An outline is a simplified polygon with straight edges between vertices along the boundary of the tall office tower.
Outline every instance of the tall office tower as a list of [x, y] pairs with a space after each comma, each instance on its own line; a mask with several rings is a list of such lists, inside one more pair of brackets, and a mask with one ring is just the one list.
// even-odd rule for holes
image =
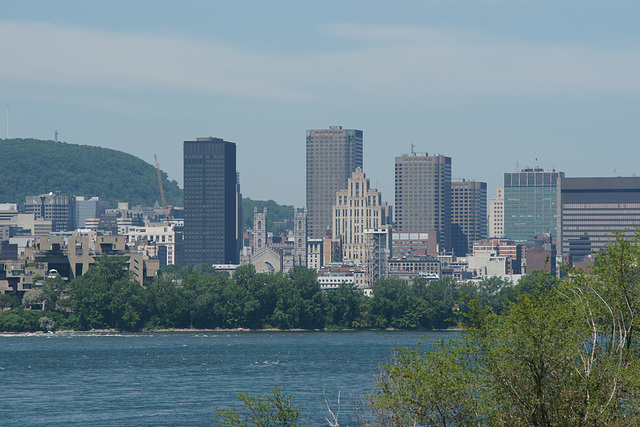
[[63, 232], [75, 230], [75, 217], [76, 209], [75, 205], [76, 201], [74, 196], [59, 195], [52, 193], [36, 196], [26, 196], [25, 211], [29, 214], [34, 214], [36, 220], [40, 219], [52, 222], [52, 232]]
[[489, 231], [488, 233], [490, 238], [498, 238], [503, 237], [504, 233], [504, 189], [500, 187], [496, 189], [496, 198], [489, 201]]
[[[366, 262], [367, 242], [365, 238], [365, 231], [371, 229], [381, 229], [390, 224], [390, 208], [382, 199], [381, 193], [375, 189], [370, 188], [370, 181], [359, 167], [348, 180], [347, 189], [338, 191], [335, 196], [335, 205], [333, 211], [333, 237], [341, 237], [343, 259], [362, 264]], [[385, 248], [391, 247], [389, 242]], [[391, 236], [387, 233], [389, 241]]]
[[363, 134], [362, 130], [344, 129], [340, 126], [333, 126], [328, 129], [306, 130], [306, 197], [308, 238], [325, 238], [327, 231], [332, 222], [332, 210], [337, 191], [347, 189], [347, 181], [356, 168], [363, 168]]
[[452, 242], [454, 255], [463, 256], [473, 251], [473, 241], [487, 238], [487, 184], [484, 182], [470, 181], [464, 179], [452, 180], [451, 186], [452, 192]]
[[217, 138], [208, 137], [184, 142], [184, 257], [186, 265], [207, 264], [238, 264], [241, 239], [239, 234], [241, 218], [241, 197], [239, 191], [238, 176], [236, 172], [236, 144]]
[[571, 263], [582, 262], [585, 256], [600, 250], [613, 239], [613, 233], [620, 231], [630, 238], [633, 234], [636, 228], [640, 223], [640, 177], [590, 177], [588, 178], [563, 178], [558, 181], [558, 236], [557, 241], [562, 256], [568, 256]]
[[543, 237], [547, 232], [552, 236], [556, 236], [557, 224], [557, 179], [564, 177], [564, 173], [553, 169], [528, 168], [524, 169], [515, 169], [512, 173], [504, 173], [504, 233], [505, 237], [521, 244], [534, 244], [534, 237]]
[[450, 251], [452, 246], [451, 231], [451, 158], [446, 156], [412, 152], [395, 158], [395, 229], [404, 232], [419, 232], [437, 231], [439, 251]]

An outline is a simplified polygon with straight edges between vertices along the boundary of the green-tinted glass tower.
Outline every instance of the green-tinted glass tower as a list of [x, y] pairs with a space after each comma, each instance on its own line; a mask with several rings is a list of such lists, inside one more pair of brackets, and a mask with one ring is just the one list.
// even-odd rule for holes
[[522, 244], [533, 244], [534, 237], [540, 237], [547, 233], [557, 236], [557, 182], [559, 178], [564, 177], [564, 173], [553, 169], [531, 168], [517, 169], [512, 172], [504, 174], [504, 236]]

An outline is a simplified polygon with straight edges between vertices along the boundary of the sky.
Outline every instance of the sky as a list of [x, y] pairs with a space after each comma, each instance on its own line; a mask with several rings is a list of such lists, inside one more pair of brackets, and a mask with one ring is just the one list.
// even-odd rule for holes
[[519, 167], [557, 168], [568, 176], [632, 176], [640, 171], [640, 31], [640, 2], [633, 0], [537, 0], [293, 1], [40, 0], [0, 0], [0, 103], [8, 112], [8, 121], [0, 120], [0, 137], [52, 139], [58, 130], [58, 141], [103, 147], [128, 152], [152, 164], [155, 153], [162, 169], [182, 186], [182, 142], [209, 135], [236, 143], [242, 196], [303, 207], [305, 203], [305, 130], [337, 126], [364, 130], [364, 171], [387, 203], [394, 204], [394, 157], [414, 151], [451, 156], [453, 177], [487, 182], [490, 199], [502, 182], [503, 174]]

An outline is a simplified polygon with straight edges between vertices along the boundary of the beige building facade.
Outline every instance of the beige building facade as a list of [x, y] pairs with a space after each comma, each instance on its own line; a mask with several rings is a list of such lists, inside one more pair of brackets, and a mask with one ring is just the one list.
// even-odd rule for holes
[[489, 201], [489, 238], [500, 238], [504, 236], [504, 189], [500, 187], [496, 189], [496, 198]]
[[390, 222], [390, 209], [386, 202], [382, 202], [382, 196], [380, 192], [370, 187], [370, 182], [361, 168], [357, 168], [352, 174], [348, 181], [346, 190], [341, 190], [336, 193], [335, 203], [333, 211], [333, 238], [339, 237], [342, 242], [342, 248], [343, 260], [362, 264], [366, 261], [367, 243], [365, 235], [365, 230], [385, 228]]

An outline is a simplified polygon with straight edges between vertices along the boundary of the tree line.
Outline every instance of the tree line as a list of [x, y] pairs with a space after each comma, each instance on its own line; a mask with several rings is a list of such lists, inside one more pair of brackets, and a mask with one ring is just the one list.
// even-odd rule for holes
[[[498, 312], [516, 289], [510, 282], [496, 278], [485, 279], [478, 284], [458, 284], [452, 279], [434, 280], [416, 279], [411, 285], [399, 280], [385, 278], [374, 282], [371, 298], [348, 284], [322, 292], [314, 270], [297, 267], [285, 274], [257, 273], [252, 265], [241, 265], [231, 277], [208, 266], [185, 267], [167, 266], [162, 270], [162, 274], [146, 287], [133, 280], [122, 257], [105, 255], [98, 258], [95, 265], [84, 275], [68, 283], [59, 277], [46, 279], [41, 289], [27, 291], [20, 304], [17, 298], [5, 295], [0, 298], [0, 323], [0, 331], [35, 331], [45, 329], [72, 330], [113, 329], [127, 331], [169, 329], [214, 329], [219, 328], [274, 329], [342, 329], [383, 328], [410, 329], [446, 329], [457, 325], [459, 314], [468, 310], [465, 300], [477, 297], [481, 303]], [[24, 310], [35, 306], [44, 310]]]

